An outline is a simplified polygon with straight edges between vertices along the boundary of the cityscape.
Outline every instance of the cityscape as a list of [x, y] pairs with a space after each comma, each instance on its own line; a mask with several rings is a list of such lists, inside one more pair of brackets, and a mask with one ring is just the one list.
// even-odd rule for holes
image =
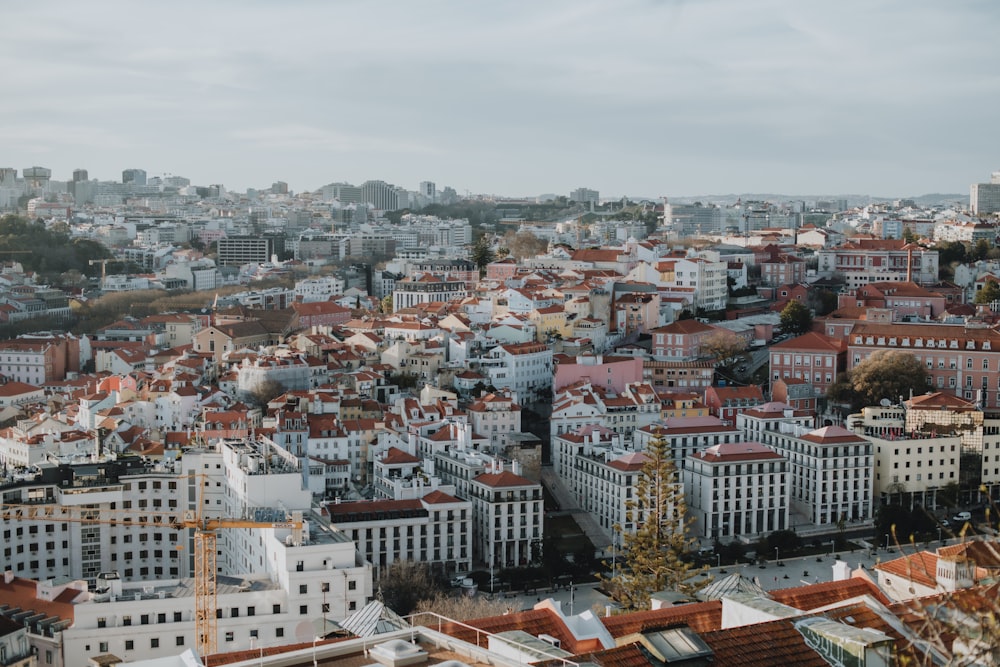
[[[691, 611], [734, 595], [758, 624], [770, 613], [745, 596], [781, 599], [787, 578], [725, 573], [725, 565], [773, 567], [804, 553], [850, 552], [810, 584], [874, 597], [883, 612], [917, 597], [987, 586], [1000, 562], [991, 550], [1000, 478], [1000, 332], [999, 172], [971, 186], [965, 201], [875, 200], [697, 201], [607, 199], [590, 187], [530, 199], [468, 197], [427, 180], [412, 191], [385, 182], [335, 183], [297, 194], [284, 182], [239, 193], [128, 167], [117, 181], [99, 181], [78, 168], [66, 182], [39, 166], [1, 169], [4, 341], [0, 343], [4, 556], [3, 615], [39, 664], [73, 665], [79, 655], [133, 662], [179, 655], [218, 656], [343, 636], [374, 613], [395, 631], [411, 626], [389, 606], [394, 566], [417, 562], [451, 594], [517, 601], [542, 586], [555, 593], [569, 572], [583, 586], [612, 562], [590, 594], [617, 608], [613, 568], [626, 569], [630, 542], [652, 509], [635, 506], [655, 448], [664, 451], [685, 516], [674, 526], [690, 564], [713, 566], [718, 578], [694, 594]], [[925, 542], [911, 554], [889, 555], [904, 527]], [[644, 604], [679, 620], [681, 609], [647, 594]], [[878, 632], [864, 640], [876, 647], [917, 640]], [[913, 560], [937, 559], [930, 578], [913, 572]], [[563, 602], [547, 613], [571, 623]], [[829, 637], [854, 636], [849, 628], [826, 628]]]
[[8, 5], [0, 64], [0, 634], [0, 667], [384, 667], [775, 666], [1000, 666], [1000, 154], [994, 138], [996, 10], [988, 3], [625, 0], [477, 5], [453, 2], [129, 3], [102, 1]]

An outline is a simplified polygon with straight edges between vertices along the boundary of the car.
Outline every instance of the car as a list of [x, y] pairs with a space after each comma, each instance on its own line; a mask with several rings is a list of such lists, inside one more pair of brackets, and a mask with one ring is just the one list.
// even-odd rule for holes
[[971, 513], [966, 511], [956, 513], [952, 518], [952, 521], [959, 523], [967, 522], [971, 520]]

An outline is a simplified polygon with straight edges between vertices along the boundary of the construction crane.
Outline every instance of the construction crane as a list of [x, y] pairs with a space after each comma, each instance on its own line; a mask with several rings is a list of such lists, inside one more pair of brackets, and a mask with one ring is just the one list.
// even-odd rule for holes
[[[194, 530], [194, 563], [196, 648], [202, 658], [215, 653], [217, 645], [217, 534], [219, 530], [239, 528], [267, 528], [292, 530], [293, 544], [301, 544], [303, 524], [300, 512], [287, 513], [285, 521], [260, 521], [244, 519], [202, 517], [193, 511], [169, 512], [132, 511], [37, 504], [20, 504], [0, 503], [0, 519], [26, 521], [69, 522], [85, 524], [98, 524]], [[150, 517], [138, 521], [135, 516]]]

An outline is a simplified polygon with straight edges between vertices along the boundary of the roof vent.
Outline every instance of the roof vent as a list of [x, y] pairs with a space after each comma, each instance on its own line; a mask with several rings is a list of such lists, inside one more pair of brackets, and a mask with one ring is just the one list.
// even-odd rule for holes
[[379, 663], [388, 667], [404, 667], [408, 665], [422, 664], [427, 662], [428, 658], [427, 652], [415, 645], [400, 639], [395, 639], [380, 644], [371, 649], [369, 655]]

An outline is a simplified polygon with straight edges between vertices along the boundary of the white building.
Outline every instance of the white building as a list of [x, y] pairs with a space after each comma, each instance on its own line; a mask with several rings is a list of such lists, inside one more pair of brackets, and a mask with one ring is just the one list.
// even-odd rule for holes
[[530, 564], [540, 555], [543, 535], [543, 503], [541, 485], [519, 475], [519, 467], [515, 461], [514, 472], [495, 468], [473, 478], [470, 485], [474, 514], [474, 544], [473, 553], [476, 559], [486, 563], [492, 568], [517, 567]]
[[379, 499], [367, 501], [332, 503], [325, 506], [332, 524], [349, 536], [357, 545], [359, 551], [374, 567], [377, 574], [382, 572], [385, 567], [399, 560], [428, 563], [447, 573], [469, 572], [472, 565], [472, 502], [435, 490], [415, 499]]
[[510, 389], [525, 401], [530, 403], [550, 395], [552, 386], [553, 369], [552, 364], [553, 351], [548, 345], [534, 342], [526, 342], [496, 346], [480, 358], [478, 371], [489, 378], [489, 383], [498, 389]]
[[787, 459], [766, 446], [753, 442], [738, 442], [715, 445], [690, 455], [683, 473], [683, 482], [689, 515], [693, 518], [692, 534], [705, 538], [718, 539], [758, 536], [789, 527], [789, 471]]
[[816, 430], [785, 424], [777, 430], [765, 430], [759, 433], [760, 441], [786, 457], [790, 463], [790, 496], [792, 509], [818, 525], [871, 519], [873, 515], [874, 469], [874, 446], [866, 439], [840, 426], [827, 426]]

